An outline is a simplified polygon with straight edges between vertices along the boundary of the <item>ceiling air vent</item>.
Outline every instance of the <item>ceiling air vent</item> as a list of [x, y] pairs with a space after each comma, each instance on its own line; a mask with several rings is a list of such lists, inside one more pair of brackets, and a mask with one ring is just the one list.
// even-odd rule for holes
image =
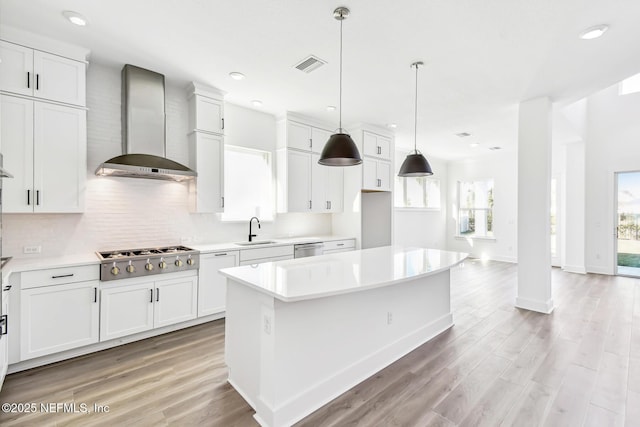
[[311, 55], [304, 59], [294, 66], [297, 69], [304, 72], [309, 73], [314, 70], [327, 63], [319, 58]]

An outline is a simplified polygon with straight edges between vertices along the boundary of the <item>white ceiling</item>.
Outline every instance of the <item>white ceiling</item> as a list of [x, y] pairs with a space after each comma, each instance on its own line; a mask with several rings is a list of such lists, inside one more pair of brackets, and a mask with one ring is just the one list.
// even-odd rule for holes
[[[253, 108], [250, 100], [262, 100], [261, 110], [278, 115], [289, 110], [338, 124], [338, 112], [326, 112], [326, 105], [338, 105], [339, 24], [331, 15], [337, 5], [351, 8], [351, 17], [344, 22], [344, 69], [343, 122], [364, 122], [381, 125], [397, 122], [396, 145], [409, 148], [413, 142], [414, 71], [409, 64], [420, 59], [427, 64], [420, 70], [418, 146], [428, 156], [451, 159], [488, 154], [487, 146], [516, 147], [518, 102], [543, 95], [562, 105], [574, 101], [640, 71], [640, 2], [636, 0], [407, 0], [400, 2], [373, 0], [323, 1], [301, 0], [92, 0], [0, 0], [0, 24], [9, 25], [89, 48], [92, 61], [121, 66], [127, 62], [165, 74], [169, 83], [183, 84], [194, 79], [228, 92], [227, 101]], [[311, 53], [329, 63], [307, 75], [292, 66]], [[611, 27], [602, 38], [585, 42], [577, 37], [584, 28], [603, 23]], [[87, 28], [73, 26], [60, 15], [63, 10], [75, 10], [90, 20]], [[248, 77], [242, 81], [231, 80], [227, 73], [238, 70]], [[463, 140], [453, 134], [466, 131], [473, 135]], [[468, 148], [472, 140], [481, 144], [477, 149]]]

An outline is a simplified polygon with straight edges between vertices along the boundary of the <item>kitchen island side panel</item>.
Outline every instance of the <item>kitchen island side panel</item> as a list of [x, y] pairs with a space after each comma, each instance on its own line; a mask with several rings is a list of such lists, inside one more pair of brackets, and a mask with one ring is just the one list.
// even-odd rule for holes
[[450, 308], [449, 269], [437, 274], [383, 287], [327, 297], [284, 303], [228, 278], [227, 345], [227, 359], [230, 381], [256, 411], [256, 418], [261, 425], [282, 426], [294, 423], [453, 325]]

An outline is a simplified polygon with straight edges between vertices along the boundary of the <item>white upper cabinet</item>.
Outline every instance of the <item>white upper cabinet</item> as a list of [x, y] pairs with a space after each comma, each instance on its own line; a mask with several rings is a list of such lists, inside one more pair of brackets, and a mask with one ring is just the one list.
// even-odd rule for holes
[[189, 207], [192, 213], [219, 213], [224, 212], [224, 93], [214, 88], [193, 82], [188, 86], [190, 142], [190, 157], [189, 166], [197, 172], [197, 178], [190, 183]]
[[312, 128], [311, 126], [291, 121], [288, 121], [287, 126], [287, 147], [300, 150], [311, 151], [312, 147]]
[[30, 212], [51, 213], [74, 213], [83, 211], [86, 175], [86, 110], [5, 95], [1, 96], [0, 118], [2, 131], [2, 147], [5, 167], [14, 174], [14, 179], [4, 181], [4, 193], [3, 210], [8, 213], [26, 213]]
[[0, 65], [0, 90], [16, 94], [32, 96], [36, 98], [80, 106], [86, 106], [86, 63], [4, 41], [0, 41], [0, 57], [2, 61]]
[[391, 142], [390, 138], [389, 138], [366, 131], [363, 131], [363, 137], [364, 155], [369, 156], [375, 157], [387, 160], [391, 160]]
[[365, 157], [363, 160], [363, 190], [378, 191], [391, 191], [391, 166], [390, 162]]
[[278, 123], [278, 151], [277, 156], [278, 212], [313, 212], [324, 213], [343, 212], [344, 181], [342, 168], [322, 166], [317, 163], [321, 153], [332, 132], [316, 125], [304, 123], [296, 116], [296, 120], [285, 118]]

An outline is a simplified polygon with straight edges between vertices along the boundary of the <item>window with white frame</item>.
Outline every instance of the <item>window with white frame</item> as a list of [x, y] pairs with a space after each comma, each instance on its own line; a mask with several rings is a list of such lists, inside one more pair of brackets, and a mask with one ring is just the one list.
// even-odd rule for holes
[[458, 235], [462, 237], [494, 237], [493, 222], [493, 207], [494, 203], [493, 192], [493, 179], [479, 181], [458, 181]]
[[270, 152], [225, 144], [224, 165], [225, 163], [224, 173], [225, 203], [224, 212], [221, 217], [223, 221], [245, 221], [253, 216], [257, 216], [262, 220], [272, 220], [274, 216], [274, 188], [271, 156]]
[[396, 176], [395, 183], [395, 189], [394, 204], [396, 208], [411, 208], [434, 209], [440, 209], [440, 182], [438, 179], [425, 177], [400, 177]]

